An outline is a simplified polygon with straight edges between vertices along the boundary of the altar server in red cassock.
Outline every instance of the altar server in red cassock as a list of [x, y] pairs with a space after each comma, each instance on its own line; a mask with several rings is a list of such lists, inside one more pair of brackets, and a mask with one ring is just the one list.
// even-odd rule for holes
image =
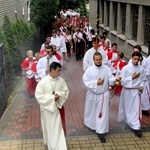
[[34, 79], [33, 73], [31, 69], [31, 68], [33, 64], [36, 59], [37, 58], [33, 57], [33, 52], [32, 50], [28, 50], [27, 53], [27, 58], [22, 62], [21, 66], [23, 71], [22, 70], [24, 77], [25, 75], [26, 80], [26, 84], [27, 90], [30, 96], [34, 96], [36, 84], [35, 77]]
[[[127, 65], [126, 61], [123, 59], [124, 55], [124, 53], [123, 52], [119, 52], [118, 54], [118, 58], [117, 59], [114, 63], [112, 67], [114, 67], [114, 70], [117, 70], [115, 72], [115, 76], [120, 76], [122, 68], [126, 65]], [[122, 88], [122, 87], [119, 82], [116, 82], [115, 89], [115, 94], [119, 94], [120, 95]]]

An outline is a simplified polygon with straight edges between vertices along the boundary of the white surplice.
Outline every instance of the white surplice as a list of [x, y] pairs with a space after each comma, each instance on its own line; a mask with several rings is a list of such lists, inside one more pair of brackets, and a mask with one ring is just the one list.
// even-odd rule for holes
[[[62, 107], [67, 99], [68, 97], [69, 91], [67, 86], [65, 82], [61, 77], [53, 78], [52, 77], [48, 75], [39, 82], [36, 88], [35, 95], [36, 98], [41, 108], [41, 119], [43, 135], [44, 140], [44, 144], [48, 146], [48, 150], [67, 150], [65, 137], [64, 132], [62, 125], [61, 116], [60, 118], [59, 108], [63, 108]], [[55, 100], [53, 92], [54, 91], [60, 96], [59, 100], [55, 101]]]
[[[103, 133], [107, 133], [109, 129], [109, 102], [110, 96], [109, 91], [108, 89], [109, 85], [114, 85], [115, 83], [115, 79], [111, 72], [110, 68], [107, 66], [102, 64], [100, 67], [98, 67], [94, 65], [87, 69], [84, 74], [83, 76], [83, 80], [84, 84], [88, 90], [86, 96], [85, 108], [84, 117], [84, 123], [85, 125], [93, 130], [96, 130], [96, 132], [101, 134]], [[104, 80], [104, 83], [101, 85], [97, 85], [97, 80], [100, 78]], [[99, 118], [99, 115], [101, 108], [102, 106], [102, 116], [103, 117]]]
[[[123, 87], [120, 98], [118, 116], [118, 120], [119, 122], [124, 121], [133, 129], [135, 130], [139, 130], [140, 128], [140, 121], [142, 117], [141, 108], [141, 100], [138, 89], [139, 86], [143, 86], [143, 79], [145, 78], [144, 73], [144, 68], [140, 65], [135, 66], [131, 63], [130, 63], [124, 67], [123, 68], [121, 72], [121, 78], [122, 76], [121, 83], [121, 84]], [[132, 76], [135, 72], [138, 73], [140, 73], [140, 76], [137, 78], [133, 80], [132, 77]]]
[[52, 36], [51, 38], [51, 42], [50, 45], [55, 45], [57, 49], [57, 53], [62, 57], [62, 52], [61, 48], [63, 47], [63, 44], [60, 38], [57, 36], [56, 37]]
[[[94, 65], [93, 56], [96, 51], [93, 47], [87, 51], [84, 56], [83, 61], [83, 69], [84, 71], [91, 66]], [[101, 48], [98, 48], [97, 52], [101, 53], [103, 62], [105, 65], [106, 63], [108, 59], [107, 60], [107, 55], [105, 51]]]
[[[58, 35], [60, 36], [56, 36], [59, 38], [61, 45], [60, 49], [61, 53], [63, 52], [67, 52], [66, 44], [65, 41], [65, 37], [61, 35]], [[62, 54], [60, 55], [63, 56]]]
[[[47, 56], [44, 57], [39, 59], [39, 60], [36, 67], [37, 68], [37, 72], [40, 77], [41, 78], [45, 78], [43, 77], [47, 76], [47, 73], [45, 72], [47, 68], [48, 64], [47, 60]], [[52, 57], [50, 57], [49, 61], [49, 65], [53, 62], [57, 62], [61, 64], [61, 62], [57, 59], [55, 55], [52, 55]]]

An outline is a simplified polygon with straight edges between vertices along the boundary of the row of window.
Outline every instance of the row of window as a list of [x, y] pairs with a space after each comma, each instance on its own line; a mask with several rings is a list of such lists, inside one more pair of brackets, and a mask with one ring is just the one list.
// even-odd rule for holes
[[[144, 45], [148, 46], [148, 45], [150, 41], [150, 6], [143, 6], [144, 14], [143, 13], [144, 21], [144, 26], [141, 28], [144, 28], [144, 37], [143, 41]], [[136, 42], [137, 40], [138, 25], [139, 13], [139, 5], [131, 4], [131, 11], [132, 31], [132, 40], [133, 38]], [[100, 7], [102, 15], [101, 16], [101, 24], [105, 24], [105, 26], [110, 27], [110, 25], [112, 22], [110, 22], [110, 1], [105, 1], [105, 2], [102, 0], [100, 3]], [[125, 3], [120, 3], [121, 18], [122, 22], [121, 27], [121, 34], [124, 34], [125, 36], [126, 30], [126, 20], [128, 16], [126, 15], [127, 13], [127, 4]], [[118, 9], [118, 4], [117, 2], [113, 2], [112, 4], [113, 13], [113, 24], [114, 30], [118, 31], [117, 30]], [[108, 20], [104, 23], [105, 16], [107, 19]], [[107, 14], [104, 13], [107, 11]], [[107, 10], [104, 10], [105, 9]]]

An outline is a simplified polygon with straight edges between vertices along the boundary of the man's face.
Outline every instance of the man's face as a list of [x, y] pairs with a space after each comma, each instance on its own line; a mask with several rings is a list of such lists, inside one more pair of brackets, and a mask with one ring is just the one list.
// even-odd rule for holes
[[112, 50], [115, 51], [117, 50], [117, 46], [112, 46]]
[[54, 77], [56, 77], [60, 76], [61, 71], [61, 67], [60, 69], [58, 66], [56, 70], [52, 70]]
[[33, 58], [33, 52], [32, 51], [28, 51], [27, 54], [28, 58], [31, 58], [29, 59]]
[[53, 55], [53, 51], [50, 47], [50, 49], [46, 49], [46, 51], [51, 57]]
[[135, 66], [137, 66], [140, 60], [140, 57], [138, 56], [133, 56], [132, 59], [132, 64]]
[[57, 35], [59, 36], [60, 35], [60, 31], [57, 31]]
[[47, 37], [46, 40], [49, 44], [51, 39], [50, 37]]
[[110, 43], [109, 45], [109, 42], [105, 42], [104, 45], [105, 47], [109, 47]]
[[92, 44], [95, 50], [96, 49], [98, 48], [98, 42], [94, 41], [93, 40]]
[[56, 37], [56, 32], [54, 32], [52, 33], [53, 37]]
[[102, 56], [101, 55], [97, 55], [96, 57], [95, 55], [93, 60], [96, 66], [100, 67], [102, 63]]
[[103, 38], [102, 37], [100, 41], [103, 43], [105, 43], [105, 39]]

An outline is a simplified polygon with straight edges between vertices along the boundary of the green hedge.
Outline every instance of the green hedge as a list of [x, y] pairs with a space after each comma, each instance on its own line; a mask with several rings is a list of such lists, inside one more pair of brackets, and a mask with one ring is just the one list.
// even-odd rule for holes
[[21, 71], [21, 65], [20, 67], [23, 58], [22, 54], [25, 53], [26, 53], [27, 49], [24, 49], [25, 52], [22, 52], [22, 50], [20, 50], [20, 44], [27, 41], [27, 39], [31, 38], [33, 35], [37, 34], [37, 31], [35, 25], [32, 23], [27, 24], [22, 20], [21, 19], [16, 21], [17, 22], [11, 22], [8, 16], [6, 14], [4, 17], [3, 23], [4, 24], [0, 25], [0, 43], [4, 43], [4, 48], [6, 55], [7, 53], [8, 63], [8, 77], [10, 82], [9, 82], [10, 84], [13, 80], [15, 76], [20, 75]]

